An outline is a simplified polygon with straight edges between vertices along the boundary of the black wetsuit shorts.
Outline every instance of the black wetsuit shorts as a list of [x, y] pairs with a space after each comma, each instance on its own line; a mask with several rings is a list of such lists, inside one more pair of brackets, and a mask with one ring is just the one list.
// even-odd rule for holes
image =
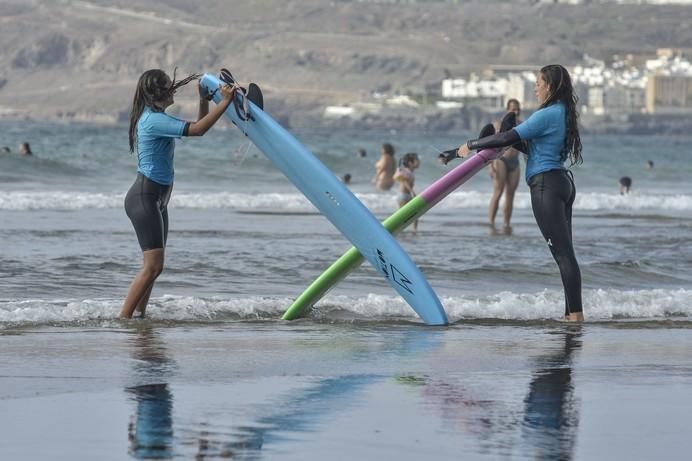
[[532, 207], [536, 221], [545, 240], [559, 268], [565, 294], [565, 315], [576, 312], [582, 312], [581, 281], [580, 269], [573, 249], [572, 232], [572, 208], [576, 194], [576, 189], [570, 172], [566, 170], [553, 170], [533, 175], [528, 182], [530, 188]]
[[151, 180], [139, 172], [136, 179], [125, 197], [125, 210], [134, 227], [142, 251], [165, 248], [168, 231], [168, 216], [167, 207], [173, 185], [162, 185]]

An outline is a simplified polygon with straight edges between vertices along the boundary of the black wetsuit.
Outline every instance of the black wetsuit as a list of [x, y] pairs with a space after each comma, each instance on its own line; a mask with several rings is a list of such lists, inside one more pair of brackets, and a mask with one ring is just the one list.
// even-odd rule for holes
[[536, 174], [529, 179], [529, 183], [533, 213], [539, 227], [559, 268], [565, 293], [565, 315], [576, 312], [582, 312], [581, 283], [580, 269], [574, 252], [572, 238], [572, 207], [576, 194], [576, 189], [571, 174], [568, 170], [552, 170]]
[[[557, 169], [535, 174], [528, 179], [531, 195], [533, 213], [541, 231], [559, 268], [565, 293], [565, 315], [577, 312], [582, 312], [581, 281], [580, 269], [574, 253], [572, 238], [572, 206], [577, 192], [570, 171], [562, 169]], [[526, 143], [522, 140], [515, 129], [503, 132], [477, 140], [468, 141], [467, 145], [470, 150], [505, 147], [511, 146], [525, 153], [529, 152]]]
[[136, 179], [125, 197], [125, 210], [133, 225], [142, 251], [164, 248], [167, 240], [168, 228], [168, 216], [167, 207], [172, 191], [172, 185], [162, 185], [151, 180], [139, 172]]

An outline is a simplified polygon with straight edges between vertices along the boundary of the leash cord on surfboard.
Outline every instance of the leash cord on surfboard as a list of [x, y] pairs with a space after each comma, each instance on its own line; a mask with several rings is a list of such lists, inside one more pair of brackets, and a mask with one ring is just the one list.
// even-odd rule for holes
[[[234, 107], [238, 116], [244, 123], [242, 127], [239, 127], [243, 133], [247, 133], [247, 126], [251, 117], [247, 94], [246, 90], [241, 86], [228, 69], [222, 67], [219, 78], [225, 83], [235, 87], [242, 92], [242, 107], [238, 97], [234, 97]], [[245, 146], [245, 148], [241, 147], [237, 148], [234, 154], [239, 153], [237, 156], [238, 160], [235, 163], [234, 167], [239, 168], [241, 167], [248, 155], [251, 143], [248, 141]]]
[[250, 110], [247, 95], [247, 91], [241, 86], [228, 69], [222, 68], [220, 71], [220, 79], [224, 82], [232, 86], [235, 86], [242, 94], [242, 98], [234, 97], [233, 103], [238, 117], [243, 121], [247, 122], [250, 117]]

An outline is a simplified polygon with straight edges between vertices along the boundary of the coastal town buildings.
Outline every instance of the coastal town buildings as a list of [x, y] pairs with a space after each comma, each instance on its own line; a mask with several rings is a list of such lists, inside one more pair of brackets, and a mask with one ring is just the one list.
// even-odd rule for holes
[[[679, 49], [662, 49], [649, 58], [633, 55], [615, 56], [610, 64], [586, 57], [583, 64], [572, 66], [570, 70], [582, 113], [597, 115], [643, 113], [655, 114], [692, 113], [692, 64], [688, 59], [692, 51]], [[535, 108], [534, 88], [535, 72], [536, 66], [491, 66], [480, 75], [472, 74], [467, 78], [452, 78], [441, 81], [441, 98], [437, 106], [444, 109], [450, 101], [467, 106], [481, 107], [489, 111], [501, 109], [509, 98], [516, 98], [528, 109]], [[634, 62], [640, 62], [641, 66], [637, 67]]]
[[[692, 49], [680, 49], [662, 48], [653, 53], [622, 53], [611, 57], [608, 62], [585, 56], [579, 65], [568, 66], [579, 101], [578, 106], [584, 127], [593, 131], [672, 132], [687, 132], [692, 116]], [[476, 130], [490, 115], [495, 116], [503, 111], [508, 100], [514, 98], [520, 101], [527, 114], [536, 109], [534, 91], [536, 70], [541, 66], [536, 64], [521, 65], [492, 65], [463, 77], [451, 77], [440, 80], [436, 87], [426, 86], [423, 93], [404, 92], [391, 94], [374, 93], [367, 99], [339, 106], [327, 106], [321, 115], [326, 119], [349, 120], [356, 123], [360, 121], [401, 124], [407, 119], [411, 125], [420, 126], [431, 123], [441, 129], [458, 128]]]

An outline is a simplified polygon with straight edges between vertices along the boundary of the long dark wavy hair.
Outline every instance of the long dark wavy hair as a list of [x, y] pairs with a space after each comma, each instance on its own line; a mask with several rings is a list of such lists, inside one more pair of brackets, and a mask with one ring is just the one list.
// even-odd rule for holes
[[562, 65], [552, 64], [541, 68], [540, 72], [544, 79], [550, 90], [549, 96], [539, 108], [543, 108], [558, 102], [564, 103], [566, 110], [566, 131], [565, 144], [561, 156], [561, 161], [565, 161], [568, 157], [573, 165], [583, 163], [582, 152], [582, 146], [578, 126], [578, 121], [579, 115], [576, 106], [577, 106], [578, 98], [575, 94], [569, 73]]
[[176, 69], [174, 70], [173, 79], [169, 79], [168, 75], [162, 70], [158, 69], [152, 69], [144, 72], [139, 78], [133, 99], [133, 103], [129, 119], [129, 142], [130, 152], [134, 153], [136, 142], [136, 127], [138, 121], [146, 106], [156, 111], [162, 110], [157, 107], [156, 103], [163, 101], [181, 87], [192, 81], [200, 78], [201, 74], [193, 74], [178, 82], [175, 81]]

